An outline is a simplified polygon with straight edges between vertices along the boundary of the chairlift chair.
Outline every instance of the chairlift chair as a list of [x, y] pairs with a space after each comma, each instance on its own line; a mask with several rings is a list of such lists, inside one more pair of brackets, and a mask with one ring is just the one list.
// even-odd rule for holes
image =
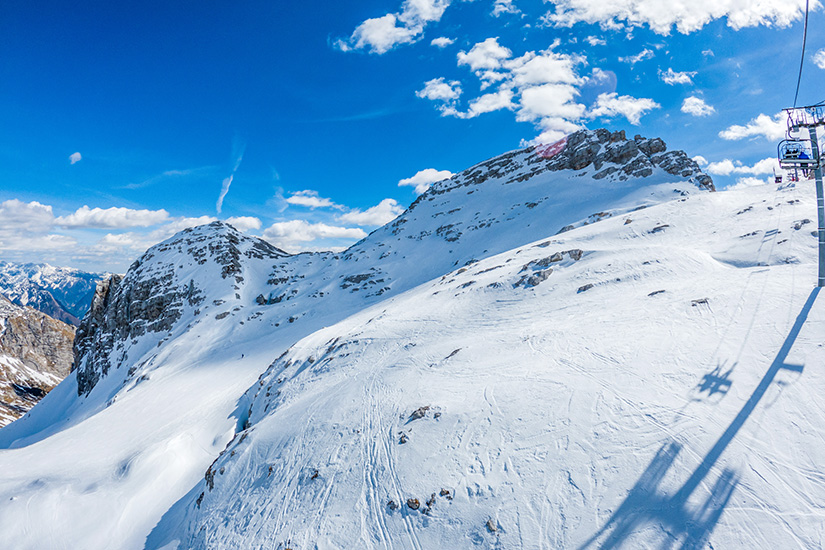
[[813, 148], [811, 140], [799, 139], [787, 139], [780, 142], [778, 146], [778, 158], [781, 169], [793, 169], [812, 170], [818, 168], [820, 160], [818, 151]]

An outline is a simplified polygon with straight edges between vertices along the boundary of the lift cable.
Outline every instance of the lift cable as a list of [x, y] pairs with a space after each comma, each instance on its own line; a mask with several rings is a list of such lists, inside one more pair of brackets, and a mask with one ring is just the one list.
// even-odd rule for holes
[[798, 96], [801, 80], [804, 61], [807, 37], [808, 20], [809, 8], [809, 0], [806, 0], [805, 14], [803, 36], [802, 56], [801, 56], [798, 79], [796, 89], [793, 106], [796, 108]]

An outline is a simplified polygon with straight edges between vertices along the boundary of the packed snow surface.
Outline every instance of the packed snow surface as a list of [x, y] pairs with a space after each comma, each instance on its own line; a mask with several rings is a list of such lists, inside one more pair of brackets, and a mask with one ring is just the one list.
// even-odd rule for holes
[[[820, 398], [825, 380], [825, 300], [815, 290], [815, 199], [808, 183], [782, 188], [770, 185], [708, 193], [665, 173], [626, 182], [593, 181], [585, 171], [545, 173], [509, 187], [500, 178], [465, 187], [449, 179], [398, 219], [339, 256], [316, 254], [244, 261], [238, 278], [226, 282], [176, 247], [174, 237], [148, 261], [175, 266], [174, 284], [193, 283], [204, 295], [203, 306], [186, 306], [171, 330], [134, 337], [121, 351], [125, 357], [83, 397], [71, 376], [22, 419], [0, 431], [0, 533], [17, 548], [283, 549], [594, 548], [817, 548], [825, 545], [824, 413]], [[231, 233], [225, 227], [205, 226], [188, 234], [221, 240]]]

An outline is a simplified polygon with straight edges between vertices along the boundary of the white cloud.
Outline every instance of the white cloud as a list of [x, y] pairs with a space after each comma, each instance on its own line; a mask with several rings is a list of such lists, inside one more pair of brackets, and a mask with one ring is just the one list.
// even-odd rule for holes
[[279, 248], [289, 252], [295, 252], [306, 249], [305, 243], [313, 242], [320, 239], [345, 240], [354, 241], [366, 237], [367, 233], [363, 229], [334, 226], [322, 223], [311, 223], [304, 220], [293, 220], [274, 223], [264, 231], [263, 237]]
[[700, 155], [698, 155], [691, 158], [700, 166], [707, 166], [708, 162], [706, 158]]
[[256, 217], [242, 216], [238, 217], [230, 217], [225, 221], [240, 231], [245, 232], [251, 230], [259, 230], [262, 226], [261, 220]]
[[705, 171], [711, 174], [727, 176], [733, 174], [764, 175], [771, 174], [779, 170], [778, 160], [773, 157], [769, 157], [757, 162], [752, 166], [743, 165], [740, 161], [734, 161], [727, 159], [709, 164]]
[[514, 0], [495, 0], [493, 9], [491, 13], [493, 17], [498, 17], [504, 14], [517, 14], [521, 12], [514, 4]]
[[738, 178], [736, 184], [729, 186], [728, 189], [739, 189], [767, 184], [772, 183], [772, 179], [761, 179], [753, 177], [744, 177], [742, 178]]
[[653, 109], [660, 108], [660, 105], [651, 99], [645, 98], [636, 98], [629, 96], [618, 96], [616, 92], [600, 94], [597, 98], [596, 104], [591, 108], [588, 114], [588, 118], [593, 119], [600, 117], [611, 118], [617, 116], [624, 116], [632, 125], [639, 125], [641, 117]]
[[507, 88], [503, 88], [497, 92], [485, 94], [471, 101], [468, 110], [464, 112], [459, 111], [451, 107], [445, 107], [442, 111], [443, 115], [453, 116], [466, 119], [473, 118], [481, 114], [503, 109], [512, 109], [514, 106], [512, 102], [513, 96], [513, 91]]
[[715, 57], [713, 50], [709, 49], [702, 51], [702, 55], [706, 57]]
[[457, 55], [458, 65], [468, 65], [473, 71], [488, 70], [495, 70], [502, 67], [502, 62], [512, 56], [512, 50], [500, 45], [496, 36], [474, 45], [469, 52], [460, 51]]
[[70, 164], [73, 165], [83, 159], [80, 153], [81, 152], [74, 152], [76, 153], [72, 153], [69, 157]]
[[645, 48], [639, 54], [632, 56], [618, 57], [619, 62], [629, 63], [630, 65], [634, 65], [637, 63], [654, 57], [655, 54], [652, 50]]
[[825, 49], [819, 49], [813, 56], [813, 61], [817, 67], [821, 69], [825, 69]]
[[[546, 50], [538, 52], [529, 51], [519, 57], [514, 58], [511, 50], [501, 45], [496, 38], [489, 38], [476, 44], [467, 52], [462, 51], [457, 56], [457, 65], [467, 65], [480, 80], [482, 90], [498, 82], [497, 91], [482, 95], [469, 101], [466, 110], [461, 110], [458, 105], [461, 88], [457, 81], [446, 83], [443, 78], [429, 81], [417, 95], [440, 103], [437, 107], [443, 115], [467, 119], [489, 112], [505, 109], [517, 111], [517, 120], [533, 122], [542, 132], [542, 138], [559, 137], [559, 133], [573, 131], [580, 127], [575, 123], [584, 115], [585, 106], [577, 103], [578, 87], [588, 81], [577, 74], [577, 66], [586, 62], [581, 57], [559, 53], [553, 50], [561, 43], [558, 39]], [[594, 69], [593, 78], [599, 78], [607, 73]]]
[[431, 40], [430, 44], [441, 49], [442, 49], [454, 43], [455, 41], [454, 39], [446, 37], [438, 37], [432, 40]]
[[668, 35], [674, 26], [681, 33], [689, 33], [700, 29], [713, 20], [726, 17], [728, 26], [736, 30], [760, 25], [786, 27], [804, 15], [805, 0], [763, 0], [759, 1], [733, 0], [698, 0], [687, 2], [680, 0], [625, 0], [614, 2], [607, 2], [603, 0], [551, 0], [555, 8], [543, 17], [545, 24], [569, 27], [579, 23], [599, 24], [606, 29], [625, 29], [647, 25], [657, 34]]
[[401, 214], [404, 210], [394, 199], [388, 198], [383, 200], [377, 205], [363, 211], [356, 209], [341, 215], [337, 218], [341, 223], [352, 224], [362, 226], [381, 226], [391, 221]]
[[55, 218], [54, 224], [62, 227], [83, 228], [115, 228], [146, 227], [163, 223], [170, 217], [166, 210], [137, 210], [121, 207], [113, 207], [105, 209], [97, 208], [90, 208], [84, 205], [72, 214]]
[[544, 84], [544, 85], [527, 88], [522, 93], [517, 120], [522, 121], [533, 121], [547, 119], [579, 120], [584, 114], [585, 106], [574, 101], [578, 95], [578, 90], [573, 86], [565, 84]]
[[160, 227], [154, 230], [145, 236], [139, 236], [143, 241], [135, 245], [141, 248], [146, 248], [164, 240], [187, 228], [199, 226], [217, 221], [217, 218], [210, 216], [202, 216], [198, 217], [188, 217], [174, 218], [171, 222]]
[[533, 52], [529, 52], [522, 56], [506, 63], [506, 67], [511, 71], [513, 84], [519, 88], [549, 84], [580, 84], [583, 80], [575, 73], [575, 65], [579, 60], [570, 56], [557, 53], [551, 50], [547, 50], [538, 55]]
[[28, 203], [15, 199], [0, 202], [0, 251], [5, 252], [15, 251], [20, 252], [63, 250], [71, 249], [76, 243], [75, 239], [63, 235], [49, 234], [53, 227], [54, 217], [52, 207], [35, 201]]
[[430, 168], [418, 171], [413, 177], [403, 179], [399, 181], [398, 186], [413, 186], [417, 194], [423, 193], [429, 188], [431, 184], [453, 177], [453, 173], [447, 170], [438, 170]]
[[454, 102], [458, 99], [462, 92], [460, 84], [458, 81], [445, 82], [445, 78], [441, 77], [426, 82], [424, 88], [416, 92], [416, 97], [427, 99], [434, 101], [441, 101], [450, 104]]
[[615, 78], [615, 74], [610, 71], [605, 71], [595, 66], [592, 71], [590, 76], [586, 78], [587, 83], [592, 85], [596, 85], [609, 82]]
[[662, 81], [669, 85], [682, 84], [692, 84], [692, 78], [698, 73], [694, 71], [675, 72], [672, 68], [668, 68], [667, 72], [659, 71], [659, 75]]
[[585, 41], [592, 46], [603, 46], [607, 44], [607, 42], [603, 39], [592, 35], [585, 38]]
[[381, 54], [385, 53], [398, 45], [416, 42], [422, 35], [425, 27], [430, 23], [439, 21], [452, 0], [405, 0], [400, 12], [387, 14], [383, 16], [366, 20], [357, 27], [349, 38], [338, 40], [335, 45], [339, 49], [343, 51], [360, 50], [367, 50], [372, 53]]
[[787, 128], [784, 113], [780, 112], [772, 117], [764, 114], [760, 114], [745, 125], [733, 125], [719, 133], [720, 137], [727, 140], [738, 140], [750, 137], [762, 136], [771, 141], [776, 141], [780, 140], [784, 137]]
[[308, 207], [312, 209], [319, 208], [341, 208], [341, 207], [329, 199], [318, 196], [318, 192], [313, 190], [304, 190], [295, 192], [285, 199], [286, 203], [294, 205]]
[[701, 98], [693, 96], [690, 96], [684, 100], [681, 107], [681, 111], [696, 117], [709, 116], [715, 112], [715, 108], [709, 105]]

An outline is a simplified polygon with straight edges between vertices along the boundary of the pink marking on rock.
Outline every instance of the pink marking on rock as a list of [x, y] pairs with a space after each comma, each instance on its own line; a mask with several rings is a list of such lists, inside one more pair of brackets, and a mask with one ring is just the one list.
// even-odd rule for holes
[[537, 146], [536, 150], [536, 154], [541, 157], [550, 159], [562, 151], [565, 147], [567, 143], [567, 137], [565, 137], [560, 140], [554, 143], [547, 145], [541, 145]]

